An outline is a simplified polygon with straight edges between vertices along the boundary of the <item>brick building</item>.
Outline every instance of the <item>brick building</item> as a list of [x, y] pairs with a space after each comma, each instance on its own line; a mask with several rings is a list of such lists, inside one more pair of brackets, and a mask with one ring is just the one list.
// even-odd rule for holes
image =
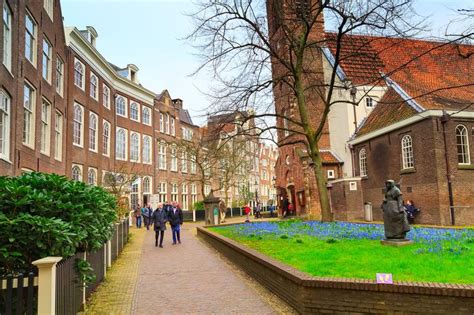
[[258, 198], [260, 202], [263, 206], [271, 205], [275, 205], [276, 201], [276, 192], [275, 183], [276, 179], [275, 174], [275, 164], [278, 158], [278, 149], [271, 145], [263, 143], [259, 143], [259, 154], [258, 158], [259, 162], [259, 180], [259, 191]]
[[194, 141], [197, 129], [180, 99], [171, 99], [167, 90], [158, 95], [140, 84], [138, 78], [138, 69], [133, 63], [121, 68], [110, 63], [96, 49], [97, 32], [92, 26], [80, 31], [73, 27], [63, 28], [60, 0], [28, 1], [2, 0], [3, 26], [0, 30], [2, 55], [0, 71], [0, 174], [13, 176], [30, 171], [57, 173], [95, 185], [105, 185], [105, 178], [133, 178], [125, 192], [132, 206], [149, 202], [151, 194], [159, 194], [162, 201], [179, 201], [185, 210], [190, 209], [192, 203], [200, 198], [198, 184], [187, 181], [188, 174], [194, 169], [191, 157], [181, 156], [179, 166], [175, 165], [171, 144], [178, 139]]

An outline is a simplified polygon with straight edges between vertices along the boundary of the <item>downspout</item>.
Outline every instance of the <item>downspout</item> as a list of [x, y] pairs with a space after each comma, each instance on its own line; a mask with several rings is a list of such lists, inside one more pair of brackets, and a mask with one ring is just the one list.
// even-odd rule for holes
[[455, 219], [454, 204], [452, 186], [452, 181], [451, 170], [450, 168], [447, 147], [446, 130], [445, 126], [448, 121], [449, 121], [450, 117], [443, 109], [443, 114], [440, 119], [440, 121], [442, 125], [443, 136], [444, 148], [444, 154], [446, 169], [446, 174], [448, 185], [448, 191], [449, 201], [451, 220], [451, 224], [455, 226]]

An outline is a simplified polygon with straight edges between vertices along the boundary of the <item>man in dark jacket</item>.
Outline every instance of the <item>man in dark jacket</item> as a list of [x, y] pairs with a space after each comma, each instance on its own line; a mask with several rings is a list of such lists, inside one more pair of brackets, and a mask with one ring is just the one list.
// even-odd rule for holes
[[183, 223], [183, 215], [182, 211], [177, 203], [178, 202], [173, 202], [170, 208], [168, 215], [168, 219], [170, 223], [172, 231], [173, 243], [174, 246], [177, 242], [181, 245], [180, 234], [180, 227]]
[[155, 234], [155, 246], [158, 246], [158, 237], [160, 238], [159, 247], [163, 249], [163, 245], [164, 232], [166, 229], [166, 223], [168, 220], [168, 216], [164, 209], [162, 203], [158, 204], [158, 208], [154, 211], [152, 217], [151, 216], [151, 221], [154, 226]]
[[147, 206], [142, 209], [142, 214], [144, 219], [144, 223], [147, 229], [148, 231], [149, 229], [149, 227], [152, 223], [151, 216], [152, 218], [153, 210], [150, 203], [148, 203]]

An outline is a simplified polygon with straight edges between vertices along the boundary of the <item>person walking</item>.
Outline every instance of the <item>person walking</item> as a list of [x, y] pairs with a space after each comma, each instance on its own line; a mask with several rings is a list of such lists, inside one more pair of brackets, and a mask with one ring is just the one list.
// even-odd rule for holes
[[250, 222], [249, 217], [249, 216], [251, 212], [251, 210], [248, 204], [246, 204], [244, 208], [244, 212], [246, 216], [246, 218], [245, 222]]
[[183, 215], [182, 211], [177, 203], [178, 202], [173, 201], [169, 211], [168, 218], [169, 221], [171, 226], [173, 242], [173, 245], [176, 245], [177, 243], [181, 244], [180, 235], [180, 228], [183, 223]]
[[136, 205], [135, 208], [134, 213], [136, 220], [136, 226], [137, 228], [141, 228], [142, 218], [141, 210], [140, 205]]
[[155, 247], [157, 247], [158, 245], [158, 240], [159, 238], [159, 248], [163, 248], [164, 231], [166, 230], [166, 222], [168, 221], [168, 217], [166, 212], [163, 207], [163, 203], [159, 203], [157, 208], [153, 213], [150, 220], [154, 227], [155, 235]]
[[152, 210], [151, 206], [149, 202], [146, 207], [142, 208], [142, 214], [144, 219], [144, 223], [147, 229], [148, 230], [149, 230], [149, 226], [152, 224], [151, 219], [153, 212], [153, 208]]

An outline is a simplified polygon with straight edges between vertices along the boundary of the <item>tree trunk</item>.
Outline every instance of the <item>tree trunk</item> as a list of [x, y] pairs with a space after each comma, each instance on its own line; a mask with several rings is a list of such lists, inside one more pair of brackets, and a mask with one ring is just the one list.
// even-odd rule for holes
[[321, 154], [320, 156], [319, 148], [317, 144], [312, 144], [314, 145], [310, 145], [311, 158], [314, 164], [314, 173], [318, 190], [318, 194], [320, 199], [321, 213], [321, 222], [333, 222], [333, 214], [331, 211], [331, 207], [329, 199], [329, 195], [323, 170], [322, 163]]

